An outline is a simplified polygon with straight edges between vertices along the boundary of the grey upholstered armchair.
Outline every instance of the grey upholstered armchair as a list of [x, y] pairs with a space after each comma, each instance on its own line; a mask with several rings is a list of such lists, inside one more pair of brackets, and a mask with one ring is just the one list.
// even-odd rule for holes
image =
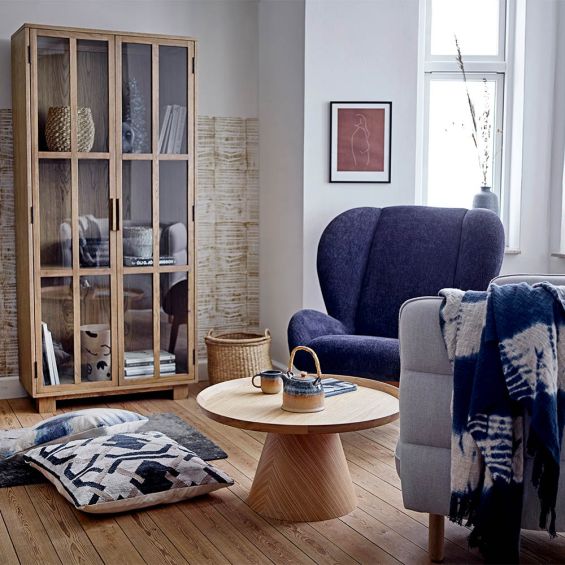
[[[441, 561], [443, 557], [444, 516], [448, 515], [450, 499], [450, 465], [452, 373], [439, 323], [440, 297], [423, 297], [409, 300], [402, 307], [400, 312], [399, 331], [401, 366], [400, 391], [400, 437], [397, 447], [397, 467], [401, 481], [404, 506], [408, 509], [428, 513], [430, 517], [430, 556], [433, 561]], [[526, 459], [522, 525], [524, 529], [538, 530], [539, 510], [538, 496], [531, 484], [532, 460]], [[565, 276], [545, 275], [498, 276], [493, 282], [500, 285], [521, 282], [536, 283], [544, 280], [559, 285], [565, 285]], [[565, 531], [565, 472], [560, 477], [557, 511], [557, 531]], [[562, 449], [562, 461], [565, 460], [565, 449]]]

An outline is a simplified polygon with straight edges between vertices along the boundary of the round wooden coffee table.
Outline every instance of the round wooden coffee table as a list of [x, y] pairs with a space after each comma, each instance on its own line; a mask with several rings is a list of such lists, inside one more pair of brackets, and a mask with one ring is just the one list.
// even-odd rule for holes
[[242, 429], [268, 432], [247, 503], [258, 513], [270, 518], [294, 522], [327, 520], [348, 514], [356, 507], [357, 500], [339, 435], [339, 433], [373, 428], [397, 420], [399, 411], [398, 388], [376, 381], [339, 375], [323, 375], [358, 384], [357, 391], [326, 398], [326, 409], [320, 412], [305, 414], [286, 412], [281, 409], [282, 393], [269, 395], [253, 387], [250, 378], [228, 381], [208, 387], [198, 395], [197, 402], [208, 417], [224, 424]]

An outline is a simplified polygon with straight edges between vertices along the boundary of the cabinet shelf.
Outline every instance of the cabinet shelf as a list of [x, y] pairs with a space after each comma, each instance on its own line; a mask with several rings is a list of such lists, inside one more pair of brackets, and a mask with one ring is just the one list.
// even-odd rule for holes
[[[73, 152], [47, 151], [38, 151], [38, 159], [71, 159], [73, 156]], [[106, 152], [78, 152], [74, 154], [78, 159], [100, 159], [98, 160], [110, 159], [110, 153]]]
[[[195, 77], [190, 63], [195, 55], [194, 39], [25, 25], [12, 38], [12, 64], [16, 206], [18, 319], [21, 358], [20, 379], [27, 392], [38, 401], [39, 410], [52, 410], [58, 398], [109, 395], [126, 391], [174, 389], [176, 396], [187, 393], [187, 383], [197, 381], [194, 259], [196, 250], [192, 211], [195, 200]], [[175, 373], [139, 379], [125, 379], [126, 358], [148, 357], [158, 364], [164, 354]], [[133, 266], [137, 258], [160, 256], [168, 265]], [[157, 153], [160, 147], [176, 153]]]

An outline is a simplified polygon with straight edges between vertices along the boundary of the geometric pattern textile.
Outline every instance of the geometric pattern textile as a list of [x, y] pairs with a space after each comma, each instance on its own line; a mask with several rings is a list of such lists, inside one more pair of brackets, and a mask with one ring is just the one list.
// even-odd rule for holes
[[171, 503], [208, 493], [233, 484], [233, 479], [219, 469], [199, 458], [196, 454], [160, 432], [125, 433], [44, 446], [33, 449], [24, 456], [24, 460], [43, 474], [67, 500], [80, 510], [91, 513], [109, 513], [127, 511], [165, 503]]

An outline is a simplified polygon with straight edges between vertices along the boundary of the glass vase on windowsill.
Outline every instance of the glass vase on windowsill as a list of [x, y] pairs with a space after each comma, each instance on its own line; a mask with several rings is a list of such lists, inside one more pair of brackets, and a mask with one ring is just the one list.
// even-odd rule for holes
[[481, 191], [474, 196], [473, 201], [473, 208], [480, 208], [487, 209], [492, 211], [498, 215], [499, 213], [499, 208], [498, 197], [493, 191], [492, 193], [491, 187], [486, 186], [482, 186]]

